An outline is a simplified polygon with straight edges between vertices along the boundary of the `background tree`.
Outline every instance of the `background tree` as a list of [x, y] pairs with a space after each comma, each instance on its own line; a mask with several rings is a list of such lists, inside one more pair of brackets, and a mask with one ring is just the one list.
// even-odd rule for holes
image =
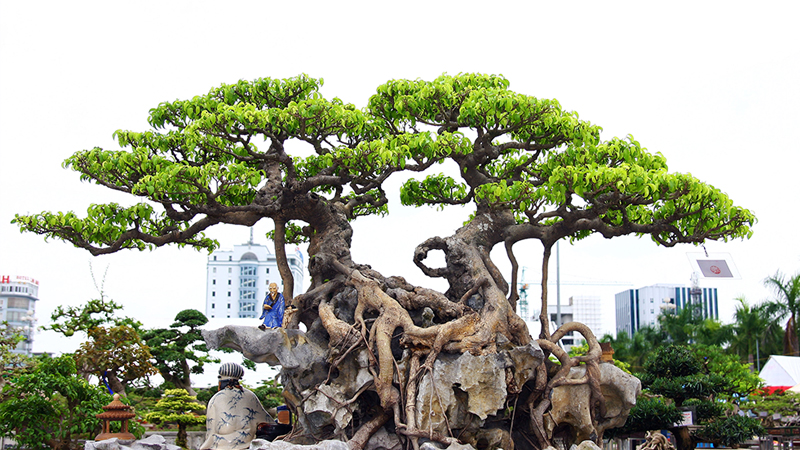
[[64, 307], [60, 305], [51, 313], [51, 325], [41, 326], [41, 329], [55, 331], [69, 338], [78, 332], [88, 333], [93, 328], [109, 324], [116, 326], [129, 326], [137, 330], [141, 327], [141, 323], [129, 317], [117, 317], [116, 312], [124, 308], [112, 300], [106, 300], [102, 291], [100, 298], [89, 300], [85, 305]]
[[[152, 129], [144, 132], [118, 131], [114, 134], [123, 150], [92, 149], [75, 153], [64, 164], [81, 173], [81, 178], [142, 198], [142, 202], [126, 207], [114, 203], [90, 206], [84, 219], [71, 212], [15, 216], [21, 229], [66, 240], [97, 255], [129, 248], [146, 249], [173, 243], [211, 250], [218, 244], [202, 233], [211, 226], [223, 223], [251, 226], [263, 218], [274, 222], [277, 261], [285, 286], [291, 286], [288, 264], [282, 252], [286, 239], [308, 239], [310, 290], [290, 302], [299, 310], [291, 327], [304, 323], [310, 336], [327, 336], [320, 344], [331, 347], [348, 343], [347, 336], [362, 336], [354, 345], [369, 347], [376, 382], [366, 395], [378, 395], [380, 408], [361, 410], [363, 427], [347, 432], [352, 448], [359, 448], [391, 418], [397, 431], [415, 443], [422, 432], [412, 412], [416, 387], [441, 352], [487, 354], [497, 352], [497, 339], [521, 347], [533, 341], [523, 320], [515, 314], [518, 266], [512, 247], [522, 240], [537, 239], [543, 246], [540, 346], [569, 365], [578, 365], [553, 344], [561, 334], [572, 331], [585, 335], [592, 351], [582, 360], [597, 374], [597, 343], [585, 325], [572, 323], [551, 334], [547, 310], [547, 269], [552, 246], [562, 238], [578, 240], [597, 232], [607, 238], [631, 234], [647, 235], [663, 246], [749, 237], [754, 215], [735, 205], [724, 193], [686, 174], [669, 173], [664, 156], [649, 153], [634, 138], [600, 140], [600, 128], [561, 108], [558, 102], [512, 92], [502, 75], [462, 74], [454, 76], [443, 75], [434, 80], [392, 80], [379, 87], [363, 111], [336, 98], [327, 101], [318, 91], [322, 81], [303, 76], [282, 80], [264, 79], [221, 86], [191, 100], [163, 103], [149, 112]], [[363, 215], [388, 213], [385, 182], [398, 171], [421, 175], [405, 182], [400, 193], [402, 204], [421, 206], [473, 205], [475, 213], [451, 237], [431, 237], [414, 249], [414, 262], [427, 276], [447, 279], [449, 287], [445, 294], [412, 286], [400, 277], [387, 277], [351, 259], [352, 220]], [[555, 382], [546, 370], [537, 372], [537, 394], [525, 399], [519, 417], [530, 416], [525, 431], [535, 434], [541, 448], [551, 443], [540, 431]], [[511, 287], [491, 258], [491, 249], [502, 243], [512, 266]], [[408, 351], [409, 364], [397, 364], [391, 346], [395, 333]], [[443, 251], [446, 267], [432, 268], [424, 263], [430, 251]], [[426, 307], [435, 313], [428, 328], [415, 321]], [[433, 173], [433, 165], [446, 162], [458, 168], [457, 173]], [[353, 292], [358, 293], [356, 308], [341, 308]], [[287, 150], [298, 144], [309, 152], [292, 155]], [[602, 398], [596, 380], [591, 380], [594, 399]], [[396, 373], [401, 368], [419, 367], [411, 373]], [[443, 436], [440, 441], [452, 442], [455, 436]]]
[[712, 318], [703, 318], [703, 305], [698, 303], [686, 304], [678, 313], [662, 312], [658, 317], [659, 327], [666, 335], [669, 342], [676, 344], [689, 344], [698, 343], [708, 345], [724, 345], [731, 337], [731, 328]]
[[36, 360], [23, 354], [13, 352], [19, 343], [25, 340], [25, 337], [20, 330], [4, 321], [0, 325], [0, 402], [4, 397], [2, 388], [8, 380], [19, 374], [32, 370], [36, 363]]
[[20, 446], [31, 450], [47, 449], [68, 450], [74, 446], [79, 435], [84, 437], [99, 430], [100, 422], [95, 416], [112, 398], [99, 387], [91, 385], [77, 374], [74, 360], [71, 355], [65, 355], [55, 358], [43, 358], [31, 373], [18, 376], [12, 379], [3, 389], [5, 397], [0, 404], [0, 435], [13, 437]]
[[783, 336], [783, 329], [779, 326], [772, 307], [768, 302], [751, 306], [744, 297], [740, 297], [735, 300], [738, 302], [734, 314], [733, 332], [730, 341], [730, 350], [736, 352], [742, 360], [751, 365], [751, 370], [757, 371], [756, 356], [781, 353], [781, 343]]
[[792, 356], [800, 356], [800, 341], [798, 340], [797, 321], [797, 317], [800, 312], [800, 273], [788, 278], [779, 271], [775, 275], [765, 279], [765, 285], [773, 290], [775, 297], [770, 303], [772, 306], [772, 311], [775, 311], [779, 319], [789, 318], [786, 324], [784, 338], [784, 354]]
[[640, 328], [632, 337], [625, 332], [619, 332], [616, 337], [606, 334], [601, 338], [601, 342], [606, 342], [610, 343], [614, 351], [613, 359], [621, 361], [629, 365], [631, 372], [637, 373], [642, 371], [645, 362], [653, 351], [667, 342], [668, 336], [661, 329], [648, 326]]
[[51, 315], [51, 324], [41, 328], [55, 331], [70, 337], [78, 333], [85, 333], [87, 339], [75, 353], [78, 373], [85, 377], [95, 375], [113, 391], [124, 396], [129, 383], [157, 373], [150, 361], [151, 356], [149, 349], [140, 336], [141, 323], [129, 317], [118, 317], [117, 312], [123, 308], [112, 300], [106, 300], [103, 290], [99, 289], [101, 298], [89, 300], [85, 305], [63, 307], [59, 305]]
[[145, 420], [152, 423], [159, 424], [176, 424], [178, 427], [178, 432], [176, 440], [176, 445], [187, 449], [187, 427], [194, 425], [198, 425], [205, 424], [206, 419], [206, 415], [197, 415], [194, 411], [201, 411], [205, 409], [203, 405], [197, 402], [196, 396], [190, 395], [185, 389], [168, 389], [156, 404], [151, 411], [144, 415]]
[[148, 346], [144, 343], [136, 330], [132, 326], [121, 325], [110, 327], [97, 326], [88, 330], [89, 339], [81, 345], [74, 355], [80, 374], [92, 374], [107, 382], [110, 389], [124, 397], [128, 385], [133, 382], [158, 373], [150, 361], [152, 357]]
[[155, 361], [154, 365], [165, 381], [177, 388], [186, 390], [190, 395], [195, 396], [196, 394], [191, 385], [190, 375], [203, 373], [205, 363], [220, 361], [211, 356], [198, 327], [206, 324], [208, 320], [204, 314], [194, 309], [188, 309], [179, 312], [175, 318], [175, 322], [165, 329], [151, 329], [143, 332], [142, 337], [146, 342]]

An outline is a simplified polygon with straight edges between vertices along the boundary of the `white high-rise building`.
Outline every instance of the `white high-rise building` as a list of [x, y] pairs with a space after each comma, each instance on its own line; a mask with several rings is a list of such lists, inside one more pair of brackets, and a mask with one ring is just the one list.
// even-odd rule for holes
[[664, 311], [679, 313], [686, 305], [697, 303], [701, 304], [702, 317], [718, 319], [719, 315], [717, 288], [691, 288], [680, 285], [662, 284], [658, 284], [637, 289], [631, 289], [615, 294], [616, 312], [616, 330], [618, 334], [624, 330], [630, 337], [642, 327], [648, 326], [655, 327], [658, 323], [658, 316]]
[[[267, 293], [269, 284], [276, 283], [279, 288], [279, 292], [283, 292], [283, 285], [278, 269], [275, 255], [264, 245], [256, 244], [252, 242], [234, 246], [232, 250], [218, 250], [209, 255], [207, 266], [207, 293], [205, 313], [208, 318], [258, 318], [261, 313], [261, 304]], [[294, 296], [303, 292], [303, 269], [304, 259], [301, 251], [297, 249], [293, 252], [287, 251], [287, 259], [294, 278]]]
[[35, 316], [36, 302], [38, 298], [39, 281], [27, 276], [18, 276], [0, 275], [0, 322], [6, 321], [9, 326], [17, 329], [24, 335], [25, 339], [21, 341], [13, 352], [30, 355], [32, 350], [33, 336], [37, 320]]

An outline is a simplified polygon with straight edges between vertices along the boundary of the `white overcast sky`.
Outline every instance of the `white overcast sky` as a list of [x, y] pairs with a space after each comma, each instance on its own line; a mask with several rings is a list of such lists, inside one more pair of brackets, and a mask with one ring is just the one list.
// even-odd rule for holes
[[[245, 1], [31, 2], [0, 0], [0, 274], [31, 276], [40, 280], [39, 325], [46, 324], [55, 305], [77, 305], [97, 295], [88, 270], [90, 261], [99, 275], [108, 267], [104, 292], [147, 326], [164, 326], [183, 308], [203, 309], [206, 254], [170, 247], [142, 253], [132, 251], [96, 258], [67, 244], [20, 232], [10, 222], [16, 213], [75, 210], [84, 214], [88, 204], [112, 201], [129, 204], [136, 200], [78, 180], [78, 174], [61, 168], [61, 162], [75, 151], [98, 146], [115, 150], [112, 134], [117, 129], [146, 130], [147, 111], [161, 102], [199, 95], [220, 84], [265, 77], [288, 77], [303, 73], [326, 79], [322, 93], [363, 107], [377, 86], [392, 78], [432, 79], [443, 73], [476, 72], [504, 74], [518, 93], [558, 99], [563, 107], [604, 128], [603, 139], [631, 134], [651, 151], [664, 154], [672, 171], [688, 172], [728, 193], [736, 204], [752, 209], [760, 220], [750, 241], [706, 244], [709, 253], [730, 253], [742, 277], [737, 281], [702, 282], [702, 286], [719, 287], [722, 321], [730, 321], [734, 297], [744, 295], [753, 303], [769, 296], [761, 281], [778, 270], [792, 274], [800, 269], [797, 233], [798, 127], [800, 96], [800, 6], [795, 2], [419, 2], [249, 2]], [[607, 330], [613, 329], [613, 293], [657, 283], [688, 283], [691, 270], [685, 253], [699, 251], [691, 246], [663, 250], [647, 239], [621, 238], [608, 241], [594, 238], [561, 248], [562, 300], [572, 295], [594, 293], [604, 296]], [[415, 283], [443, 289], [441, 283], [426, 280], [412, 262], [413, 248], [429, 236], [449, 236], [470, 211], [458, 208], [445, 211], [401, 208], [395, 195], [389, 217], [359, 219], [354, 225], [353, 256], [388, 275], [403, 275]], [[536, 242], [520, 246], [517, 254], [530, 280], [537, 280], [541, 248]], [[80, 343], [40, 332], [33, 347], [37, 351], [69, 351]], [[247, 228], [227, 227], [210, 232], [227, 248], [248, 238]], [[269, 225], [264, 221], [255, 227], [262, 243]], [[501, 252], [497, 262], [507, 268]]]

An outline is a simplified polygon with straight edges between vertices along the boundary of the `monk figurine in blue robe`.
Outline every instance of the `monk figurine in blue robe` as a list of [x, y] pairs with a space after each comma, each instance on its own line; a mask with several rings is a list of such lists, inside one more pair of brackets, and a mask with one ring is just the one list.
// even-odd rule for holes
[[285, 302], [283, 295], [278, 292], [278, 288], [276, 283], [271, 283], [269, 286], [269, 291], [265, 298], [263, 305], [263, 312], [259, 319], [263, 319], [263, 323], [259, 327], [259, 329], [264, 330], [268, 328], [278, 328], [282, 326], [284, 316]]

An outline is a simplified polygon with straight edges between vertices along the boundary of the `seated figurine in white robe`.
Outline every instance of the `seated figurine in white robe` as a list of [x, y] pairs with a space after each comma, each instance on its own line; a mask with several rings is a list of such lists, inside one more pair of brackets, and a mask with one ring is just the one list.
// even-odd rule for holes
[[242, 387], [239, 382], [244, 373], [244, 369], [236, 363], [226, 363], [221, 366], [219, 373], [219, 390], [208, 402], [206, 418], [206, 439], [200, 448], [204, 450], [230, 450], [247, 449], [254, 438], [259, 424], [273, 421], [253, 392]]

